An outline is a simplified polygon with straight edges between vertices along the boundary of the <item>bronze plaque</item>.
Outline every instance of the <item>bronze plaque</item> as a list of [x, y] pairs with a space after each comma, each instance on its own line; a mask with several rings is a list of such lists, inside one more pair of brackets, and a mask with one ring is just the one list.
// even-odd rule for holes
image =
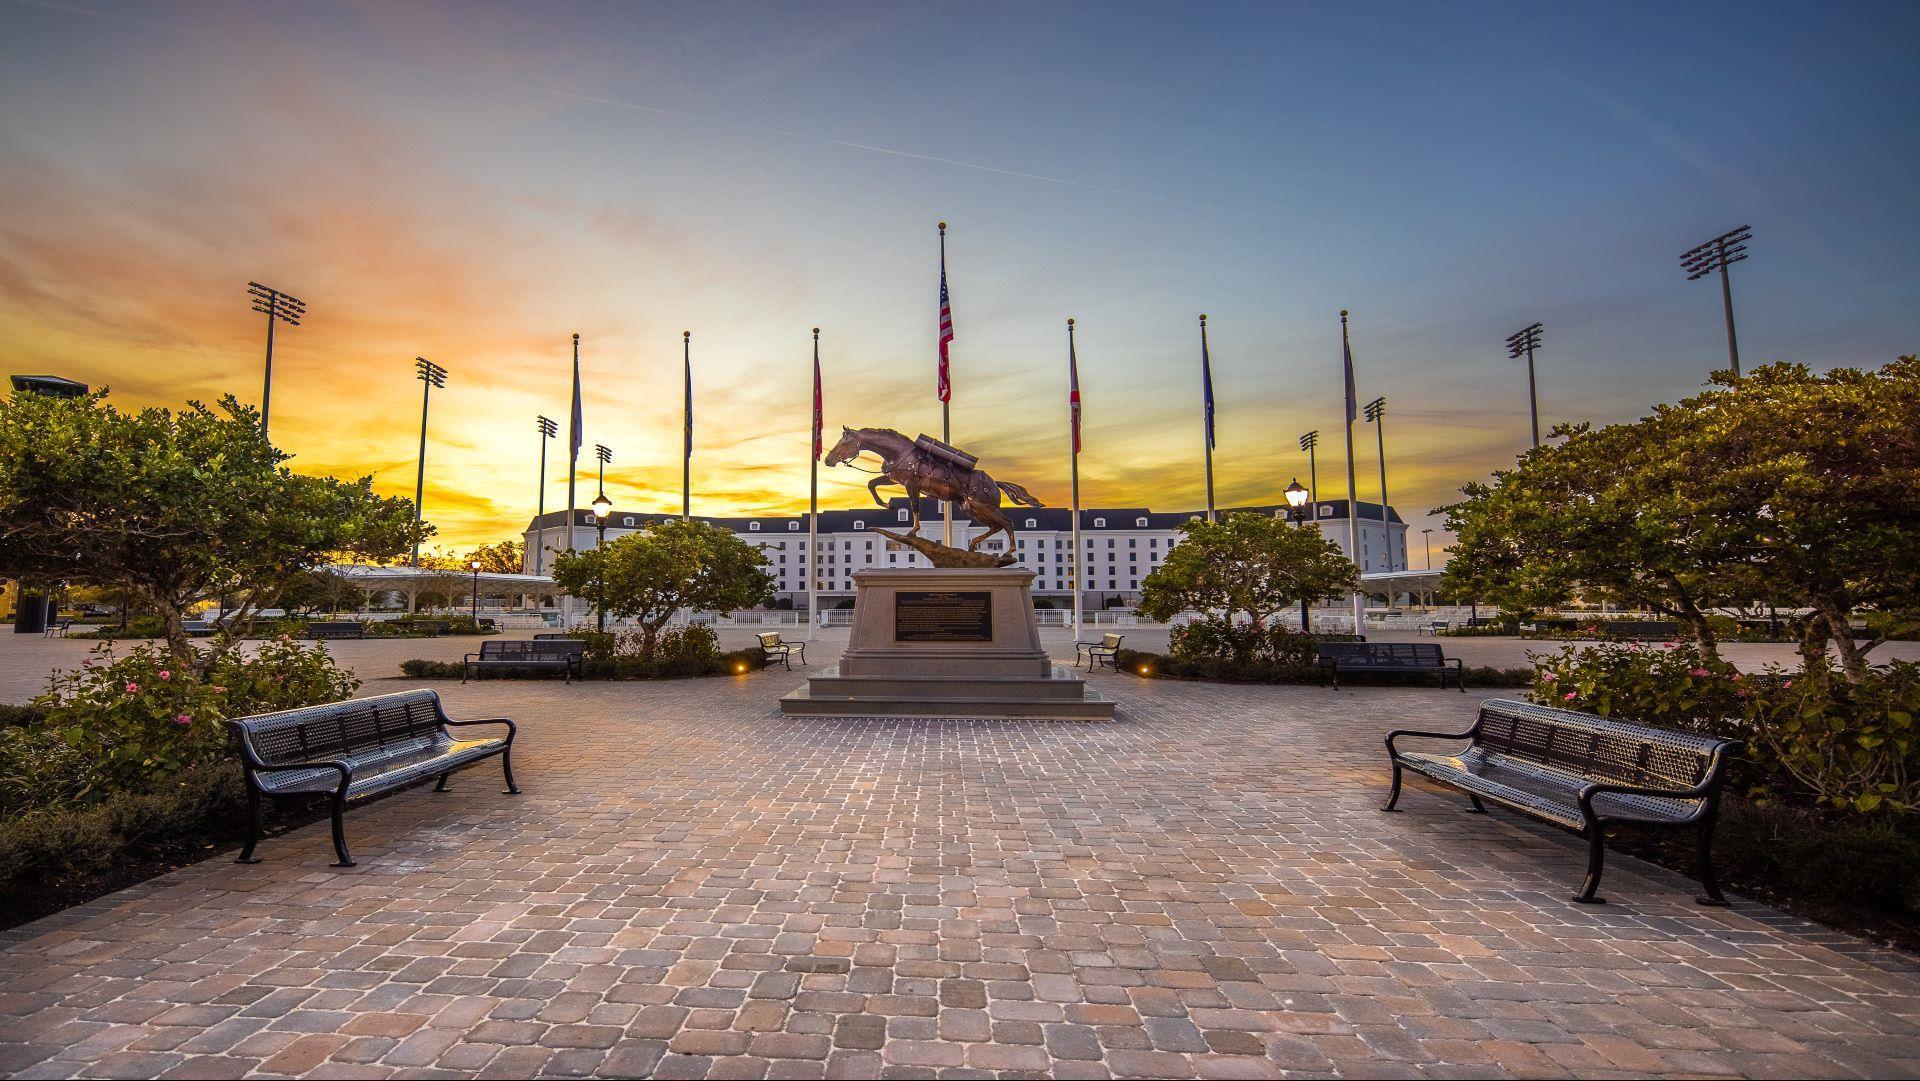
[[989, 642], [993, 641], [990, 591], [900, 591], [895, 594], [895, 642]]

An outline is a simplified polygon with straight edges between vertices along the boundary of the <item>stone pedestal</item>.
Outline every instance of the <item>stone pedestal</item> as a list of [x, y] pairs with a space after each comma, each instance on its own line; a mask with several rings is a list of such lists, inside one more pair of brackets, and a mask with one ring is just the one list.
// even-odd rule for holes
[[849, 644], [839, 665], [827, 668], [781, 700], [782, 712], [793, 715], [915, 717], [942, 716], [1077, 719], [1112, 719], [1115, 704], [1088, 687], [1076, 669], [1053, 664], [1041, 643], [1030, 595], [1034, 572], [1016, 568], [914, 568], [855, 571], [856, 606]]

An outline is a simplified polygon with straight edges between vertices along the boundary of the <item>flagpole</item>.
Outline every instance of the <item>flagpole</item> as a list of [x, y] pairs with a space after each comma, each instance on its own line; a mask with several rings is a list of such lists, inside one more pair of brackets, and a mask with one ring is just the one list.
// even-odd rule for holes
[[[1353, 371], [1348, 324], [1349, 311], [1342, 309], [1340, 313], [1341, 320], [1345, 377], [1346, 418], [1345, 422], [1348, 508], [1348, 556], [1354, 562], [1359, 565], [1358, 512], [1357, 487], [1353, 435], [1353, 424], [1356, 417], [1357, 396], [1354, 386]], [[1362, 592], [1357, 587], [1352, 595], [1352, 611], [1355, 635], [1364, 634], [1364, 601]]]
[[[580, 429], [583, 423], [580, 393], [579, 346], [580, 335], [573, 333], [572, 404], [570, 415], [570, 442], [568, 484], [568, 511], [566, 535], [567, 551], [576, 551], [575, 532], [577, 513], [577, 462], [582, 436]], [[563, 620], [567, 630], [571, 630], [571, 594], [564, 597]]]
[[690, 520], [690, 468], [692, 445], [692, 403], [690, 357], [690, 331], [683, 331], [684, 392], [683, 439], [683, 520]]
[[822, 400], [819, 361], [819, 327], [813, 329], [813, 359], [814, 399], [810, 454], [810, 495], [807, 550], [804, 561], [804, 572], [807, 576], [808, 618], [807, 640], [812, 640], [819, 615], [817, 607], [817, 576], [814, 563], [817, 559], [818, 469], [820, 455], [821, 419]]
[[1202, 342], [1203, 380], [1203, 426], [1205, 462], [1207, 519], [1209, 523], [1216, 521], [1212, 455], [1214, 433], [1213, 400], [1207, 342], [1206, 323], [1207, 317], [1202, 313], [1199, 317]]
[[[943, 354], [942, 363], [942, 374], [948, 376], [942, 397], [942, 442], [951, 447], [950, 422], [950, 401], [951, 387], [947, 361]], [[946, 299], [945, 236], [947, 225], [943, 220], [939, 225], [940, 266], [943, 308], [947, 308]], [[943, 501], [943, 543], [950, 549], [953, 545], [953, 504], [949, 501]], [[949, 347], [941, 345], [943, 351]]]
[[1074, 345], [1074, 318], [1068, 318], [1067, 325], [1069, 340], [1070, 372], [1070, 426], [1071, 526], [1070, 577], [1073, 605], [1073, 627], [1077, 633], [1082, 629], [1083, 607], [1080, 570], [1083, 559], [1081, 548], [1078, 467], [1077, 463], [1080, 450], [1080, 404], [1077, 375], [1077, 358]]

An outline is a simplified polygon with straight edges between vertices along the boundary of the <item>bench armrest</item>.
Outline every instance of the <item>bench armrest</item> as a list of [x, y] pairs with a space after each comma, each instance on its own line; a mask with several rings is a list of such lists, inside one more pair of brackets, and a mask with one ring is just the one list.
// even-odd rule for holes
[[496, 724], [505, 725], [507, 729], [507, 743], [511, 744], [517, 731], [515, 723], [510, 719], [505, 718], [462, 720], [455, 720], [442, 716], [441, 721], [442, 725], [455, 726], [463, 726]]
[[1461, 733], [1449, 733], [1411, 730], [1396, 730], [1389, 733], [1384, 740], [1391, 759], [1398, 756], [1395, 740], [1401, 737], [1413, 737], [1452, 740], [1466, 740], [1474, 738], [1479, 733], [1479, 726], [1477, 722], [1472, 729]]
[[484, 653], [466, 653], [463, 659], [463, 664], [478, 659], [484, 659]]

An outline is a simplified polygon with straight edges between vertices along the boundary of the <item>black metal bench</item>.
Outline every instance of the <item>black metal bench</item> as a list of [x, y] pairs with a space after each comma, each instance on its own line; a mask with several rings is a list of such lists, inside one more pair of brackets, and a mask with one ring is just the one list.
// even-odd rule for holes
[[307, 638], [314, 640], [347, 639], [360, 639], [365, 637], [366, 630], [364, 624], [352, 621], [323, 621], [309, 623], [307, 627]]
[[1438, 644], [1399, 642], [1319, 642], [1316, 659], [1323, 686], [1332, 676], [1332, 686], [1338, 690], [1340, 674], [1344, 672], [1431, 673], [1438, 675], [1442, 690], [1450, 677], [1464, 694], [1462, 660], [1446, 658]]
[[448, 635], [451, 625], [450, 621], [442, 620], [400, 620], [401, 626], [414, 633], [437, 637]]
[[1613, 639], [1652, 641], [1670, 641], [1680, 637], [1680, 625], [1672, 621], [1642, 621], [1620, 620], [1602, 622], [1599, 626], [1602, 636]]
[[1098, 641], [1083, 640], [1076, 642], [1076, 668], [1082, 655], [1086, 655], [1089, 672], [1095, 671], [1099, 663], [1104, 662], [1117, 669], [1117, 653], [1125, 635], [1114, 633], [1104, 633]]
[[[347, 803], [437, 776], [436, 791], [444, 791], [451, 772], [495, 755], [500, 756], [508, 793], [519, 793], [511, 772], [510, 754], [515, 732], [513, 721], [502, 719], [455, 721], [446, 717], [436, 691], [413, 690], [229, 720], [239, 740], [249, 800], [249, 835], [237, 863], [258, 863], [253, 854], [261, 833], [261, 797], [327, 793], [332, 798], [332, 834], [339, 867], [354, 866], [344, 838], [343, 814]], [[448, 726], [504, 724], [505, 737], [463, 739], [450, 734]]]
[[797, 655], [803, 664], [807, 663], [804, 656], [805, 642], [784, 642], [779, 632], [759, 632], [757, 636], [760, 648], [763, 669], [776, 662], [782, 663], [790, 671], [792, 658]]
[[205, 637], [214, 635], [219, 629], [218, 625], [212, 621], [198, 620], [184, 620], [182, 624], [183, 631], [190, 636], [197, 637]]
[[[1739, 741], [1688, 734], [1512, 700], [1494, 699], [1483, 702], [1476, 725], [1465, 733], [1395, 731], [1385, 738], [1394, 777], [1387, 811], [1396, 810], [1405, 769], [1467, 794], [1476, 812], [1485, 813], [1483, 799], [1588, 839], [1589, 867], [1577, 902], [1602, 903], [1596, 895], [1603, 868], [1605, 827], [1618, 822], [1696, 828], [1698, 872], [1705, 894], [1701, 904], [1726, 904], [1713, 874], [1710, 849], [1725, 761]], [[1395, 741], [1408, 736], [1467, 741], [1456, 753], [1399, 750]]]
[[540, 632], [533, 635], [533, 640], [542, 641], [572, 640], [575, 637], [569, 632]]
[[43, 630], [43, 637], [65, 637], [76, 621], [73, 617], [59, 617], [48, 622]]
[[568, 683], [581, 672], [586, 643], [581, 640], [568, 638], [482, 642], [480, 653], [469, 653], [464, 657], [462, 683], [466, 682], [473, 671], [497, 668], [532, 669], [563, 669]]

